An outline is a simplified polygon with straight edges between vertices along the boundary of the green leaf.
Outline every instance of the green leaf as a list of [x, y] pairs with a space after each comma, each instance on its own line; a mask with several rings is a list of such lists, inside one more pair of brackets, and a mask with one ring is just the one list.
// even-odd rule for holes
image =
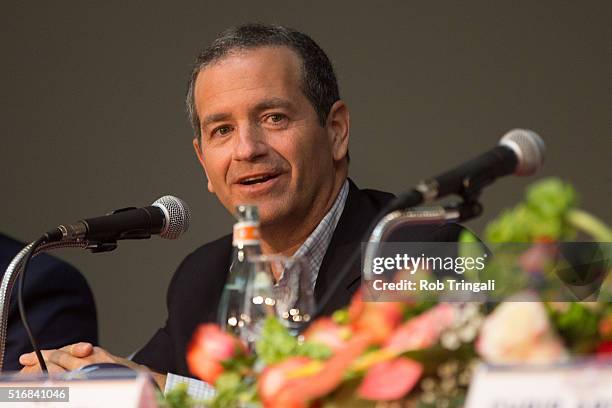
[[403, 309], [402, 317], [402, 321], [406, 322], [407, 321], [421, 314], [435, 306], [437, 302], [429, 301], [416, 301], [415, 303]]
[[528, 187], [526, 194], [526, 203], [528, 207], [545, 218], [554, 218], [561, 219], [566, 212], [577, 205], [577, 194], [571, 185], [556, 178], [548, 178], [535, 183]]
[[331, 350], [326, 346], [321, 344], [308, 342], [300, 344], [277, 319], [270, 317], [264, 322], [262, 334], [256, 345], [256, 351], [259, 358], [267, 365], [278, 363], [292, 356], [305, 356], [314, 359], [327, 359], [331, 354]]
[[336, 323], [341, 325], [345, 325], [349, 323], [349, 315], [347, 307], [342, 309], [336, 310], [332, 315], [332, 320]]
[[256, 351], [258, 356], [263, 360], [266, 365], [277, 363], [289, 356], [294, 355], [297, 349], [297, 341], [279, 321], [273, 317], [268, 317], [264, 323], [262, 334], [256, 345]]
[[319, 343], [315, 343], [306, 341], [302, 344], [298, 346], [297, 355], [303, 356], [318, 360], [324, 360], [329, 358], [332, 353], [329, 347]]
[[160, 393], [158, 396], [158, 405], [162, 408], [190, 408], [195, 404], [195, 400], [191, 398], [187, 392], [187, 384], [185, 383], [178, 384], [171, 390], [164, 395]]
[[219, 393], [226, 391], [233, 390], [239, 387], [241, 378], [237, 373], [233, 373], [225, 373], [219, 376], [215, 384], [216, 388]]
[[224, 373], [218, 377], [215, 386], [217, 392], [214, 398], [206, 402], [208, 408], [239, 408], [247, 406], [259, 406], [257, 399], [256, 387], [253, 379], [249, 377], [243, 378], [237, 373], [231, 372]]
[[552, 321], [558, 332], [564, 340], [567, 346], [575, 353], [580, 354], [589, 353], [593, 351], [599, 339], [598, 330], [598, 326], [602, 311], [578, 302], [567, 303], [565, 308], [560, 308], [554, 309], [549, 306], [548, 311]]
[[576, 206], [577, 196], [573, 188], [568, 184], [556, 178], [542, 179], [527, 188], [525, 202], [517, 204], [514, 208], [504, 210], [495, 220], [489, 223], [485, 231], [485, 236], [488, 242], [532, 242], [539, 237], [546, 237], [556, 240], [571, 238], [576, 232], [566, 220], [566, 216], [570, 210]]

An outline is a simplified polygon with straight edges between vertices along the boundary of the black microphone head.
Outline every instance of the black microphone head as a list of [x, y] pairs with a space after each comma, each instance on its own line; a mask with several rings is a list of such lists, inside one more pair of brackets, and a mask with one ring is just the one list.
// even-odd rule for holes
[[165, 219], [164, 228], [159, 234], [161, 238], [170, 239], [176, 239], [188, 230], [190, 222], [191, 214], [189, 207], [184, 201], [176, 197], [170, 195], [166, 195], [156, 200], [152, 205], [159, 208], [164, 213]]
[[545, 144], [541, 137], [533, 131], [525, 129], [513, 129], [505, 134], [500, 140], [499, 145], [509, 148], [517, 155], [517, 163], [514, 175], [525, 176], [533, 174], [539, 170], [543, 164], [545, 155]]

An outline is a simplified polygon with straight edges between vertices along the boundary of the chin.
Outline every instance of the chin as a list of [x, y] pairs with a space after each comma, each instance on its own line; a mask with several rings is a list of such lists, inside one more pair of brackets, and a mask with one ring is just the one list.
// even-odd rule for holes
[[287, 208], [278, 206], [273, 204], [278, 204], [278, 202], [274, 203], [253, 203], [258, 206], [258, 208], [261, 226], [266, 226], [273, 225], [281, 221], [287, 217], [290, 212]]

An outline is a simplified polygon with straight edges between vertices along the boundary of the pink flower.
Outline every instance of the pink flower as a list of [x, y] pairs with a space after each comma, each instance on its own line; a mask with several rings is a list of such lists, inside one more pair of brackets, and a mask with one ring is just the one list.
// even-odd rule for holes
[[187, 357], [187, 361], [189, 369], [192, 373], [204, 381], [214, 384], [218, 376], [222, 374], [224, 370], [222, 362], [230, 359], [241, 353], [246, 353], [246, 348], [238, 339], [223, 331], [216, 324], [202, 324], [196, 330], [188, 347]]
[[262, 373], [257, 385], [258, 393], [265, 408], [280, 407], [300, 407], [305, 406], [305, 402], [289, 396], [282, 397], [282, 401], [279, 395], [291, 380], [289, 377], [289, 373], [310, 363], [310, 359], [306, 357], [291, 357], [281, 363], [266, 367]]
[[534, 301], [511, 301], [501, 304], [486, 319], [482, 326], [481, 331], [476, 343], [476, 350], [487, 362], [501, 364], [542, 363], [552, 363], [562, 361], [567, 358], [567, 352], [556, 334], [551, 327], [546, 311], [542, 303], [538, 302]]
[[422, 375], [423, 367], [419, 362], [406, 358], [399, 358], [394, 360], [379, 363], [371, 367], [364, 378], [357, 391], [358, 396], [364, 399], [381, 401], [396, 400], [402, 398], [411, 391]]
[[329, 347], [332, 351], [336, 351], [344, 347], [346, 340], [350, 334], [350, 329], [346, 327], [343, 327], [334, 322], [330, 317], [323, 317], [318, 319], [308, 328], [304, 334], [305, 341], [323, 344]]
[[455, 312], [452, 306], [443, 303], [438, 305], [418, 316], [411, 319], [399, 327], [385, 343], [385, 348], [401, 353], [406, 351], [422, 349], [429, 347], [438, 341], [441, 333], [449, 327], [453, 323], [455, 316]]

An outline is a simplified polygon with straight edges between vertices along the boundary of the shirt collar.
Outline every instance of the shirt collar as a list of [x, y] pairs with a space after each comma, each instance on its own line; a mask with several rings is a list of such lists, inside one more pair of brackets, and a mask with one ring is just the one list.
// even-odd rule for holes
[[294, 254], [295, 257], [302, 257], [311, 276], [311, 282], [314, 287], [321, 264], [332, 238], [333, 234], [344, 208], [348, 194], [349, 188], [348, 179], [345, 180], [341, 189], [332, 206], [314, 230]]

